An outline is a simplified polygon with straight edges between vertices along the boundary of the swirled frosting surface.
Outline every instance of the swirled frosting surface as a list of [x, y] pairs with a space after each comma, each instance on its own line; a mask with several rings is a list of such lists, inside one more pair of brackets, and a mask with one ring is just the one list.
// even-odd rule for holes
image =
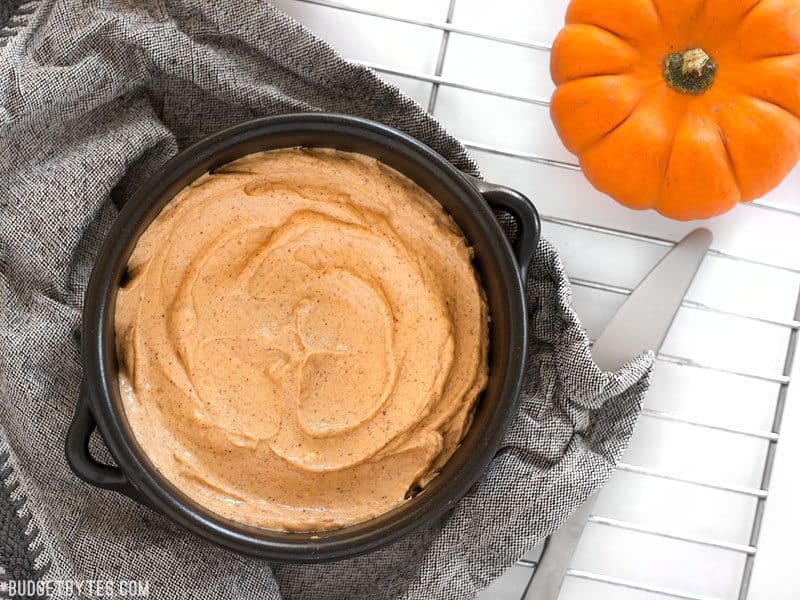
[[249, 155], [197, 179], [170, 202], [141, 236], [128, 263], [128, 276], [117, 297], [115, 324], [120, 387], [128, 420], [139, 443], [156, 468], [189, 497], [226, 518], [265, 528], [295, 531], [325, 530], [363, 521], [401, 504], [413, 489], [426, 486], [452, 454], [470, 425], [476, 398], [487, 382], [487, 307], [471, 261], [471, 251], [454, 222], [431, 196], [404, 176], [370, 157], [327, 149], [287, 149]]

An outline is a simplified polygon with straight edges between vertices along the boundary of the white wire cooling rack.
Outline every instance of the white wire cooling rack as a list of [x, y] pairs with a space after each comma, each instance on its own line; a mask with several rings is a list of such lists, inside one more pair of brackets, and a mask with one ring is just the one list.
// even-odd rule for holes
[[[790, 378], [800, 370], [793, 364], [800, 326], [800, 168], [769, 196], [706, 223], [716, 239], [663, 347], [643, 414], [622, 464], [600, 494], [562, 590], [562, 600], [653, 600], [667, 597], [691, 600], [728, 600], [797, 598], [796, 582], [782, 572], [792, 551], [786, 524], [797, 523], [791, 454], [800, 444], [800, 412], [782, 428], [785, 407], [791, 407]], [[304, 23], [349, 59], [369, 66], [421, 103], [472, 150], [488, 179], [514, 186], [533, 198], [545, 221], [544, 235], [558, 246], [574, 287], [574, 306], [594, 337], [645, 273], [693, 225], [672, 222], [653, 214], [626, 210], [596, 192], [585, 182], [573, 157], [561, 147], [550, 122], [547, 107], [552, 88], [548, 72], [550, 42], [560, 28], [568, 0], [351, 0], [278, 0], [273, 3]], [[481, 596], [485, 598], [523, 598], [538, 555], [533, 551]]]

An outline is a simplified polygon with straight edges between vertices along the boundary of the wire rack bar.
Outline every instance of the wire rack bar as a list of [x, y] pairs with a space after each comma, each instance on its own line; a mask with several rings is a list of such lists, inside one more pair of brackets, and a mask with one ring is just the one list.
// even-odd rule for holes
[[569, 569], [566, 574], [569, 576], [609, 584], [636, 590], [654, 593], [664, 596], [686, 600], [724, 600], [718, 597], [675, 590], [670, 588], [637, 582], [622, 578], [615, 577], [597, 574], [585, 571], [573, 569]]
[[621, 462], [617, 466], [617, 470], [648, 476], [664, 479], [707, 488], [759, 498], [765, 498], [769, 495], [766, 489], [748, 487], [712, 482], [669, 473], [638, 465]]
[[656, 356], [657, 360], [674, 364], [713, 371], [776, 383], [783, 385], [790, 383], [790, 376], [784, 374], [776, 375], [765, 373], [751, 372], [725, 368], [701, 363], [689, 358], [665, 353], [658, 353]]
[[[493, 154], [515, 158], [546, 165], [574, 171], [581, 171], [580, 165], [575, 162], [563, 161], [548, 158], [537, 154], [514, 149], [500, 147], [485, 143], [466, 140], [461, 141], [468, 148], [469, 148]], [[753, 206], [764, 209], [795, 216], [800, 216], [800, 209], [776, 203], [762, 199], [758, 199], [748, 203], [743, 203], [743, 206]]]
[[[795, 329], [800, 328], [800, 321], [792, 319], [777, 319], [758, 316], [737, 312], [715, 307], [702, 303], [687, 299], [683, 299], [682, 306], [688, 308], [759, 322], [771, 325], [780, 326]], [[570, 277], [570, 281], [573, 285], [621, 295], [630, 295], [633, 291], [631, 288], [609, 284], [583, 278]]]
[[[687, 357], [660, 352], [655, 355], [656, 360], [660, 362], [664, 362], [684, 367], [688, 367], [700, 369], [742, 377], [786, 385], [790, 382], [790, 376], [783, 374], [776, 375], [767, 373], [762, 373], [751, 371], [744, 371], [706, 364]], [[593, 346], [595, 339], [589, 341], [590, 347]]]
[[732, 311], [715, 307], [699, 302], [691, 300], [686, 300], [683, 305], [689, 308], [745, 319], [766, 324], [784, 327], [792, 329], [800, 329], [800, 321], [793, 319], [779, 319], [768, 317], [764, 317]]
[[321, 6], [388, 20], [439, 30], [492, 41], [544, 51], [549, 51], [552, 46], [548, 43], [490, 34], [455, 25], [449, 22], [442, 22], [398, 16], [382, 12], [346, 5], [328, 0], [294, 0], [299, 2]]
[[[634, 240], [670, 248], [675, 246], [677, 242], [666, 238], [645, 234], [636, 233], [624, 230], [565, 218], [546, 215], [541, 215], [542, 221], [548, 222], [620, 238]], [[710, 248], [706, 254], [722, 258], [796, 274], [800, 274], [800, 268], [791, 267], [774, 263], [752, 259]]]
[[523, 159], [528, 161], [573, 171], [581, 171], [580, 166], [573, 162], [567, 162], [549, 158], [533, 153], [502, 148], [492, 145], [474, 141], [465, 140], [461, 139], [462, 144], [469, 149], [476, 150], [507, 157]]
[[[777, 446], [777, 443], [771, 443], [767, 449], [761, 486], [764, 490], [768, 490], [771, 480]], [[800, 332], [793, 330], [790, 335], [783, 372], [788, 376], [792, 369], [800, 340]], [[784, 410], [788, 392], [788, 385], [783, 385], [779, 391], [775, 411], [772, 430], [778, 434], [781, 428]], [[764, 499], [760, 499], [757, 503], [754, 517], [753, 526], [750, 537], [750, 545], [758, 545], [764, 515], [765, 505]], [[746, 600], [751, 581], [754, 562], [754, 557], [748, 556], [745, 562], [738, 600]], [[798, 293], [794, 316], [800, 320], [800, 293]]]
[[487, 88], [453, 80], [440, 76], [442, 75], [416, 73], [367, 61], [359, 60], [350, 60], [351, 63], [367, 67], [377, 72], [404, 77], [462, 90], [484, 94], [511, 100], [547, 107], [549, 106], [549, 100], [545, 98], [518, 94]]
[[508, 148], [506, 148], [480, 142], [462, 140], [462, 143], [469, 148], [497, 155], [529, 161], [543, 164], [577, 172], [581, 171], [580, 165], [575, 162], [553, 160], [534, 153]]
[[665, 538], [713, 547], [751, 555], [756, 553], [756, 548], [753, 546], [728, 542], [705, 537], [673, 532], [665, 530], [624, 521], [600, 516], [590, 516], [588, 521], [596, 524], [643, 533]]
[[[724, 600], [717, 597], [676, 590], [669, 588], [647, 584], [626, 579], [603, 575], [575, 569], [567, 569], [567, 575], [573, 577], [595, 581], [636, 590], [648, 592], [672, 598], [678, 598], [684, 600]], [[533, 569], [537, 566], [537, 562], [526, 559], [519, 559], [516, 564], [523, 567]]]
[[750, 430], [721, 425], [711, 423], [692, 419], [671, 413], [644, 408], [641, 412], [642, 415], [657, 419], [720, 431], [728, 433], [761, 439], [769, 441], [778, 441], [780, 435], [772, 431], [766, 431]]
[[757, 199], [750, 203], [746, 203], [745, 205], [756, 206], [760, 208], [794, 216], [800, 216], [800, 208], [792, 206], [789, 206], [762, 199]]
[[[462, 140], [462, 142], [466, 147], [490, 153], [547, 165], [574, 171], [580, 171], [580, 165], [574, 162], [562, 161], [551, 159], [532, 153], [514, 149], [504, 148], [484, 143]], [[751, 202], [743, 203], [742, 206], [759, 208], [794, 216], [800, 216], [800, 209], [795, 207], [785, 205], [776, 203], [762, 199], [758, 199]]]
[[[435, 68], [435, 76], [441, 76], [448, 47], [450, 35], [449, 31], [445, 30], [442, 34], [439, 51]], [[439, 83], [433, 83], [429, 97], [428, 108], [428, 112], [432, 114], [434, 112], [436, 103], [438, 98], [439, 87]], [[449, 0], [448, 6], [448, 10], [446, 18], [447, 23], [451, 23], [457, 0]]]

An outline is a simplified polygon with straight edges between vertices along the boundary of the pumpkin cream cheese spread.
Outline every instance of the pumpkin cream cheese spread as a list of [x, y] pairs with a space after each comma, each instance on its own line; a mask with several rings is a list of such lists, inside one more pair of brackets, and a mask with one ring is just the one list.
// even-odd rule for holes
[[167, 205], [140, 238], [129, 261], [127, 277], [117, 297], [115, 324], [121, 388], [127, 418], [141, 447], [159, 471], [189, 497], [223, 517], [265, 528], [295, 531], [326, 530], [364, 521], [401, 504], [416, 488], [425, 486], [448, 460], [470, 426], [476, 399], [487, 382], [488, 319], [485, 299], [471, 263], [471, 251], [457, 226], [431, 196], [405, 177], [370, 157], [333, 150], [296, 148], [252, 154], [196, 179]]

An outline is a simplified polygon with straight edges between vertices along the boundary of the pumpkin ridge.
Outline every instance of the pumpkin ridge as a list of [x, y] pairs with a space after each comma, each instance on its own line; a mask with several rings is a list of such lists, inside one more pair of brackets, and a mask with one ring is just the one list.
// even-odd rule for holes
[[645, 99], [645, 94], [643, 93], [633, 106], [627, 115], [622, 120], [609, 130], [593, 141], [579, 150], [580, 154], [587, 152], [604, 140], [618, 129], [629, 120]]
[[661, 199], [667, 182], [667, 175], [672, 159], [677, 137], [681, 124], [686, 117], [686, 111], [684, 111], [680, 118], [675, 122], [670, 141], [670, 145], [666, 157], [657, 196], [656, 197], [651, 208], [657, 206]]
[[796, 56], [800, 53], [800, 51], [796, 51], [794, 52], [790, 52], [768, 55], [763, 56], [751, 59], [751, 60], [741, 63], [746, 65], [764, 60], [767, 60], [779, 58], [786, 58]]
[[745, 92], [741, 92], [741, 96], [747, 97], [758, 102], [769, 105], [774, 108], [780, 109], [781, 111], [786, 113], [792, 117], [796, 120], [800, 121], [800, 116], [793, 111], [787, 108], [776, 101], [764, 98], [754, 93]]
[[[739, 35], [739, 31], [744, 27], [752, 13], [764, 3], [764, 0], [759, 0], [745, 12], [742, 16], [738, 18], [732, 30], [729, 34], [723, 47], [719, 48], [724, 53], [732, 52], [736, 58], [741, 59], [741, 53], [736, 49], [735, 42]], [[785, 56], [790, 56], [794, 54], [800, 53], [800, 46], [796, 51], [785, 54], [766, 55], [762, 57], [755, 58], [752, 60], [759, 60], [763, 58], [767, 58]]]
[[715, 118], [716, 125], [716, 129], [724, 149], [727, 163], [739, 194], [740, 200], [744, 199], [742, 188], [738, 171], [735, 164], [727, 139], [720, 123]]
[[[762, 96], [756, 91], [752, 91], [742, 87], [742, 84], [735, 78], [727, 77], [724, 82], [720, 81], [719, 84], [727, 94], [739, 96], [743, 98], [748, 98], [779, 109], [800, 121], [800, 114], [799, 114], [775, 100], [771, 100]], [[788, 56], [794, 56], [793, 53]], [[761, 61], [766, 59], [757, 59]]]
[[759, 1], [755, 3], [741, 15], [738, 20], [736, 28], [733, 33], [734, 37], [742, 26], [742, 25], [750, 16], [753, 12], [757, 8], [762, 4], [763, 0], [759, 0]]
[[569, 79], [564, 79], [559, 85], [566, 83], [591, 79], [603, 77], [618, 77], [623, 76], [630, 75], [630, 71], [616, 71], [612, 72], [604, 72], [592, 73], [576, 77]]
[[594, 23], [575, 23], [572, 25], [581, 25], [587, 27], [595, 28], [616, 38], [623, 43], [633, 50], [638, 52], [638, 48], [630, 41], [630, 39], [624, 37], [618, 33], [611, 30], [605, 27], [598, 25]]
[[696, 25], [702, 18], [706, 10], [707, 0], [703, 2], [699, 2], [696, 6], [693, 14], [689, 21], [693, 26], [693, 30], [696, 30]]
[[656, 0], [651, 0], [651, 4], [657, 20], [658, 26], [663, 27], [664, 22], [657, 3]]
[[698, 100], [691, 97], [683, 97], [684, 103], [680, 117], [675, 120], [672, 125], [669, 149], [668, 149], [659, 187], [655, 202], [651, 208], [656, 208], [662, 197], [664, 189], [667, 183], [667, 176], [675, 149], [677, 137], [683, 122], [687, 117], [690, 110], [692, 110], [691, 103]]
[[[610, 135], [630, 119], [652, 91], [648, 88], [653, 88], [660, 84], [660, 80], [653, 78], [654, 80], [647, 85], [641, 85], [641, 93], [639, 98], [628, 113], [619, 123], [595, 140], [586, 146], [581, 148], [579, 151], [581, 154], [590, 150]], [[584, 78], [579, 78], [573, 81], [580, 80]]]
[[617, 38], [638, 52], [639, 49], [630, 39], [606, 27], [593, 22], [576, 22], [574, 23], [569, 23], [570, 25], [579, 24], [594, 27], [607, 33]]
[[[623, 72], [607, 73], [600, 73], [584, 75], [579, 76], [572, 79], [566, 80], [561, 85], [568, 83], [586, 80], [608, 77], [633, 77], [630, 71], [621, 71]], [[639, 89], [646, 89], [647, 85], [638, 85]], [[648, 85], [652, 85], [651, 81]]]

